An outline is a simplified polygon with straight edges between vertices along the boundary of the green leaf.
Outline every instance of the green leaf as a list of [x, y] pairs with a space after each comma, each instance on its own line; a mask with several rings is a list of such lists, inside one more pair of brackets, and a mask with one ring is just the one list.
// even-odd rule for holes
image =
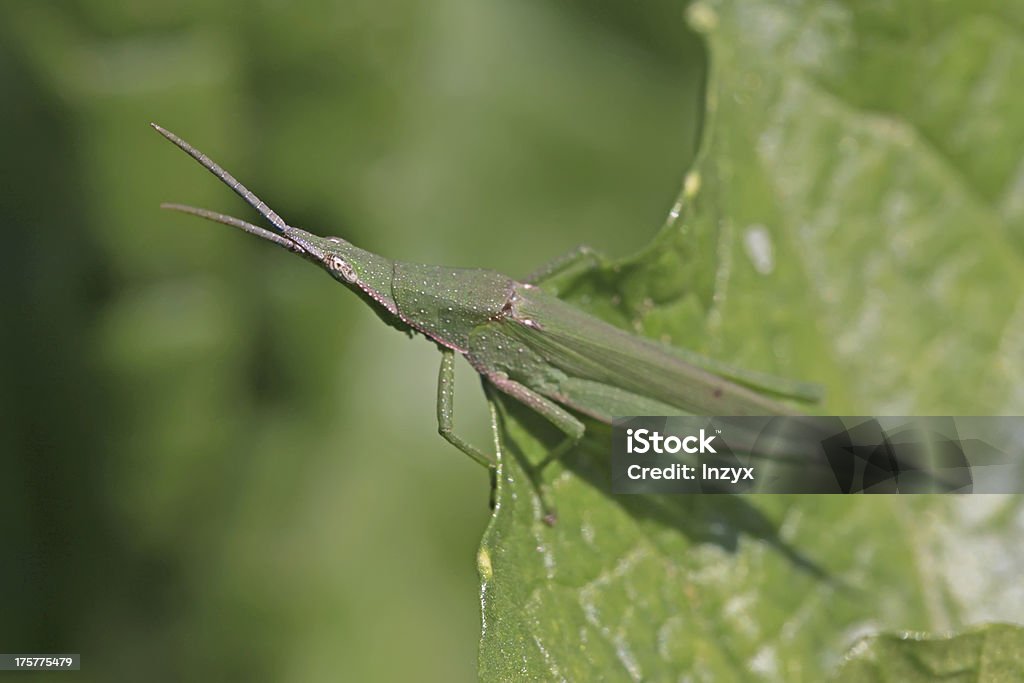
[[1015, 626], [998, 624], [974, 630], [959, 636], [944, 638], [919, 637], [912, 634], [898, 636], [892, 635], [868, 638], [857, 644], [836, 678], [836, 683], [881, 683], [888, 682], [913, 683], [937, 680], [968, 683], [1008, 683], [1024, 679], [1024, 629]]
[[[1024, 140], [1022, 13], [1002, 5], [906, 1], [868, 10], [853, 2], [719, 2], [690, 4], [686, 18], [706, 39], [711, 63], [701, 152], [672, 216], [649, 249], [629, 260], [557, 284], [560, 295], [614, 323], [742, 366], [824, 384], [831, 414], [1021, 414], [1024, 329], [1021, 193]], [[559, 435], [530, 411], [498, 397], [502, 448], [495, 515], [480, 548], [483, 625], [479, 665], [483, 678], [758, 680], [819, 681], [836, 667], [858, 637], [887, 630], [949, 631], [982, 621], [1019, 620], [1024, 612], [1024, 591], [1009, 589], [1023, 561], [1020, 500], [1008, 497], [613, 497], [609, 492], [607, 428], [589, 424], [587, 440], [560, 462], [535, 470]], [[560, 519], [553, 528], [542, 523], [536, 485], [547, 487]]]

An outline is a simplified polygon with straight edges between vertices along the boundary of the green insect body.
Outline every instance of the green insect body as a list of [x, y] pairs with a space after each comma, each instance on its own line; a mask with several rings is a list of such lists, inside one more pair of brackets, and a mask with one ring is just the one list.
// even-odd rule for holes
[[586, 313], [538, 287], [540, 283], [573, 267], [598, 265], [600, 259], [583, 247], [521, 282], [490, 270], [457, 268], [394, 261], [359, 248], [338, 237], [321, 237], [286, 224], [271, 208], [208, 157], [166, 129], [152, 123], [154, 128], [219, 178], [271, 223], [272, 231], [224, 214], [172, 203], [164, 207], [230, 225], [282, 246], [318, 265], [367, 302], [386, 323], [410, 334], [419, 333], [436, 343], [442, 354], [437, 404], [439, 434], [480, 463], [493, 468], [494, 460], [453, 432], [454, 354], [461, 354], [488, 384], [543, 415], [568, 437], [551, 457], [574, 445], [586, 429], [577, 413], [609, 424], [616, 415], [782, 415], [798, 412], [767, 394], [810, 402], [819, 399], [819, 387], [742, 370], [631, 334]]

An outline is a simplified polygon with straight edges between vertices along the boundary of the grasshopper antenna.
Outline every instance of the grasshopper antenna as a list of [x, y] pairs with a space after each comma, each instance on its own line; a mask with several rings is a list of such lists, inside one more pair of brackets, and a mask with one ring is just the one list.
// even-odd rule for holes
[[[206, 155], [178, 136], [155, 123], [150, 123], [154, 129], [182, 150], [188, 154], [230, 188], [272, 224], [282, 233], [287, 234], [289, 227], [282, 218], [263, 201], [234, 177]], [[175, 205], [165, 207], [194, 214], [212, 220], [234, 226], [261, 236], [267, 236], [249, 229], [257, 227], [245, 222], [248, 227], [212, 217], [216, 215], [225, 218], [231, 218], [212, 212], [202, 213], [203, 210]]]
[[200, 208], [176, 203], [161, 203], [160, 208], [197, 216], [208, 220], [237, 228], [249, 233], [268, 240], [297, 253], [301, 253], [305, 251], [290, 239], [243, 220], [231, 216]]

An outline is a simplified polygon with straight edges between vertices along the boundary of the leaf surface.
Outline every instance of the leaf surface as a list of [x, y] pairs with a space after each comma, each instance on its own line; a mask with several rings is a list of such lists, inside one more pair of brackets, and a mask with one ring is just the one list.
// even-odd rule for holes
[[[707, 41], [711, 64], [701, 151], [672, 214], [649, 248], [635, 257], [553, 283], [560, 296], [617, 325], [748, 368], [823, 383], [828, 397], [821, 410], [833, 414], [1021, 414], [1024, 404], [1020, 381], [1024, 351], [1022, 240], [1024, 236], [1024, 95], [1024, 52], [1021, 11], [996, 3], [901, 2], [870, 10], [851, 2], [721, 2], [690, 4], [686, 19]], [[483, 678], [822, 681], [860, 636], [891, 630], [944, 631], [991, 620], [1019, 621], [1024, 611], [1024, 591], [1013, 586], [1021, 562], [1021, 502], [1015, 497], [753, 497], [613, 496], [609, 493], [608, 428], [589, 424], [587, 440], [560, 462], [533, 470], [560, 436], [540, 418], [500, 396], [502, 456], [495, 515], [480, 548], [483, 624], [479, 664]], [[536, 485], [548, 487], [560, 520], [552, 529], [542, 524]]]
[[1024, 678], [1024, 630], [1016, 626], [995, 624], [953, 637], [945, 638], [918, 637], [913, 634], [891, 635], [868, 638], [857, 645], [835, 679], [836, 683], [881, 683], [892, 681], [915, 683], [937, 680], [976, 683], [997, 683], [1018, 681]]

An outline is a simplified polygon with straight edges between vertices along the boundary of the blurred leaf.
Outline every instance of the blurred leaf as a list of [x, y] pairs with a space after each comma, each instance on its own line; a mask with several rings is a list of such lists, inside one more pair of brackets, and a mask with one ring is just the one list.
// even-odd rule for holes
[[917, 638], [911, 635], [901, 636], [890, 635], [865, 639], [854, 648], [849, 659], [835, 679], [836, 683], [882, 683], [890, 681], [913, 683], [937, 680], [968, 683], [998, 683], [1024, 680], [1024, 631], [1020, 627], [999, 624], [983, 627], [962, 635], [946, 638]]
[[[590, 0], [569, 4], [544, 0], [257, 3], [229, 0], [164, 4], [74, 0], [67, 3], [12, 2], [0, 4], [0, 78], [7, 163], [0, 215], [11, 240], [3, 254], [5, 381], [0, 389], [6, 462], [2, 500], [10, 562], [0, 563], [0, 641], [24, 651], [71, 643], [88, 658], [87, 680], [180, 680], [188, 670], [219, 680], [322, 680], [334, 678], [342, 661], [348, 678], [461, 680], [473, 675], [478, 616], [473, 554], [489, 517], [487, 475], [435, 434], [436, 349], [385, 329], [363, 303], [308, 265], [233, 232], [158, 211], [158, 202], [175, 199], [253, 218], [238, 199], [145, 125], [157, 120], [206, 150], [296, 224], [345, 236], [386, 256], [524, 272], [580, 240], [623, 254], [637, 241], [622, 225], [662, 216], [695, 147], [705, 52], [697, 39], [677, 43], [663, 18], [680, 16], [679, 0]], [[475, 443], [486, 438], [485, 406], [465, 366], [458, 421]]]
[[[718, 2], [691, 4], [687, 19], [708, 40], [712, 64], [702, 151], [675, 211], [650, 248], [633, 259], [557, 284], [560, 295], [614, 323], [751, 368], [824, 383], [832, 414], [1019, 414], [1024, 404], [1019, 384], [1024, 356], [1021, 245], [1023, 215], [1018, 194], [1024, 133], [1020, 18], [1004, 7], [907, 1], [868, 11], [851, 2]], [[594, 678], [821, 681], [857, 637], [883, 629], [946, 630], [983, 620], [1016, 620], [1024, 613], [1024, 591], [1006, 589], [1023, 561], [1019, 499], [994, 497], [828, 497], [650, 497], [609, 495], [606, 428], [591, 424], [587, 440], [563, 461], [533, 472], [558, 435], [530, 411], [499, 398], [504, 441], [495, 515], [480, 547], [483, 623], [480, 664], [482, 677], [584, 680]], [[533, 477], [549, 487], [560, 517], [554, 529], [542, 525]]]

